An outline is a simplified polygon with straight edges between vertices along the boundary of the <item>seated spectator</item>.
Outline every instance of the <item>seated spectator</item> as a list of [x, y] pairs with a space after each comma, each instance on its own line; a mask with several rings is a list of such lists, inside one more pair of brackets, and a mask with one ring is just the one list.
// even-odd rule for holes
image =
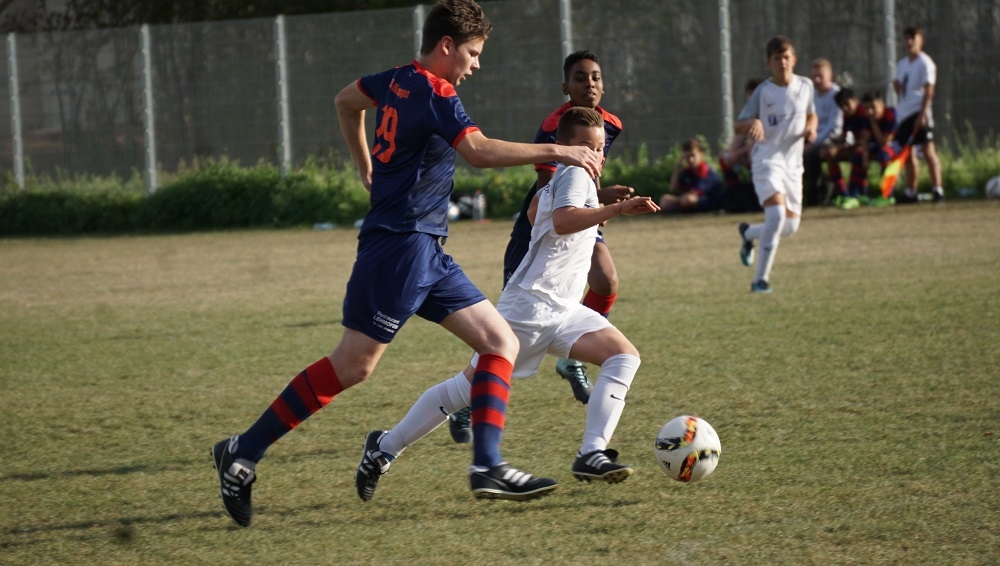
[[[724, 211], [732, 213], [754, 212], [762, 210], [754, 189], [751, 172], [751, 156], [755, 142], [746, 135], [734, 137], [726, 149], [722, 151], [718, 159], [724, 185]], [[748, 98], [763, 80], [759, 78], [750, 78], [745, 85], [745, 98]]]
[[[850, 89], [842, 89], [835, 98], [843, 112], [845, 137], [826, 154], [830, 177], [833, 181], [838, 195], [835, 204], [844, 209], [857, 208], [863, 202], [868, 204], [868, 170], [872, 157], [884, 167], [899, 152], [897, 145], [892, 144], [896, 125], [895, 109], [886, 106], [880, 93], [876, 91], [867, 93], [859, 100]], [[852, 164], [849, 180], [845, 185], [839, 166], [840, 161], [848, 161]], [[887, 199], [880, 197], [869, 203], [879, 205], [892, 204]]]
[[672, 174], [670, 182], [670, 192], [663, 195], [659, 203], [663, 212], [705, 212], [723, 209], [723, 184], [717, 173], [704, 160], [704, 153], [700, 142], [696, 139], [690, 139], [683, 142], [680, 158]]
[[818, 58], [811, 63], [810, 76], [814, 85], [814, 104], [819, 121], [816, 140], [805, 143], [803, 156], [804, 178], [804, 206], [811, 206], [828, 203], [830, 197], [826, 180], [822, 175], [822, 160], [820, 156], [823, 146], [831, 144], [840, 135], [843, 124], [842, 112], [834, 99], [841, 87], [833, 81], [832, 65], [828, 59]]

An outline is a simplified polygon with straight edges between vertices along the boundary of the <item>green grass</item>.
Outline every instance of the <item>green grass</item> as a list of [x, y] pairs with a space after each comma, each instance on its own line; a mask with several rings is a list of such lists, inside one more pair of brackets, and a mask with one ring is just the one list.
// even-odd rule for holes
[[[394, 424], [423, 389], [461, 369], [469, 352], [445, 331], [418, 319], [406, 325], [369, 382], [346, 393], [276, 445], [259, 467], [254, 527], [238, 530], [222, 513], [208, 451], [214, 442], [249, 425], [296, 372], [332, 349], [341, 333], [340, 306], [356, 243], [355, 231], [265, 231], [113, 238], [0, 240], [0, 564], [295, 563], [590, 564], [604, 562], [650, 564], [991, 564], [1000, 556], [1000, 226], [1000, 202], [977, 201], [851, 211], [807, 209], [800, 233], [782, 242], [772, 280], [774, 296], [749, 295], [751, 271], [738, 264], [736, 224], [758, 215], [616, 220], [605, 230], [623, 282], [612, 318], [642, 351], [643, 361], [613, 444], [638, 471], [627, 483], [613, 486], [577, 484], [568, 470], [582, 433], [584, 412], [547, 362], [538, 377], [515, 382], [503, 452], [513, 464], [560, 479], [560, 490], [544, 500], [520, 504], [475, 501], [467, 489], [468, 450], [440, 429], [402, 455], [367, 505], [354, 494], [353, 475], [366, 431]], [[700, 414], [717, 428], [724, 446], [719, 468], [705, 482], [687, 485], [667, 480], [651, 455], [656, 432], [670, 417], [688, 413]], [[445, 247], [494, 300], [509, 224], [460, 222]]]

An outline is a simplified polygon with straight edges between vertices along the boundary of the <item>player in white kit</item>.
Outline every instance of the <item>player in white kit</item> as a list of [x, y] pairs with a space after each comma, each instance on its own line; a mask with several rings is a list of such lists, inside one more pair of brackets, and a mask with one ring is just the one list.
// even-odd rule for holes
[[814, 101], [814, 86], [808, 78], [793, 73], [797, 59], [791, 40], [782, 36], [775, 36], [768, 41], [766, 49], [768, 67], [773, 75], [757, 87], [745, 104], [735, 124], [735, 134], [748, 136], [757, 142], [752, 153], [752, 176], [756, 194], [764, 210], [765, 218], [763, 223], [751, 225], [742, 222], [739, 227], [742, 241], [740, 255], [744, 266], [753, 265], [755, 239], [760, 241], [756, 272], [750, 291], [757, 293], [771, 293], [769, 278], [780, 238], [790, 236], [798, 230], [802, 208], [803, 164], [803, 147], [805, 141], [811, 142], [816, 138], [818, 122]]
[[[584, 436], [571, 471], [581, 481], [594, 479], [616, 484], [634, 473], [631, 467], [616, 462], [618, 453], [607, 447], [622, 414], [626, 395], [640, 363], [639, 353], [629, 340], [607, 319], [579, 302], [585, 288], [598, 226], [615, 216], [644, 214], [660, 210], [649, 197], [634, 197], [609, 206], [600, 206], [595, 181], [582, 168], [559, 164], [552, 180], [538, 192], [528, 212], [533, 224], [530, 249], [502, 292], [496, 308], [511, 326], [521, 345], [511, 377], [524, 378], [535, 374], [546, 354], [576, 359], [601, 367], [588, 404]], [[389, 431], [368, 433], [378, 435], [378, 453], [362, 455], [393, 461], [406, 448], [448, 420], [448, 415], [469, 405], [471, 394], [471, 376], [478, 356], [474, 355], [467, 369], [427, 390], [416, 402], [401, 422]], [[595, 152], [604, 152], [604, 119], [593, 108], [575, 107], [566, 111], [558, 123], [557, 144], [590, 146]], [[369, 500], [375, 491], [373, 486], [358, 493], [363, 500]], [[487, 488], [480, 496], [490, 496]]]

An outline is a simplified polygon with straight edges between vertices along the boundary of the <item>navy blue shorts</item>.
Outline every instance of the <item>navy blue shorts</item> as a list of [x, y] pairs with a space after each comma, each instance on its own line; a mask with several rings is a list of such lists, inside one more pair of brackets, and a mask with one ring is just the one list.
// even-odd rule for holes
[[377, 231], [360, 236], [357, 257], [347, 288], [343, 306], [343, 325], [382, 343], [389, 343], [407, 320], [414, 314], [437, 324], [450, 314], [486, 299], [450, 255], [445, 254], [436, 236], [419, 232], [397, 233]]

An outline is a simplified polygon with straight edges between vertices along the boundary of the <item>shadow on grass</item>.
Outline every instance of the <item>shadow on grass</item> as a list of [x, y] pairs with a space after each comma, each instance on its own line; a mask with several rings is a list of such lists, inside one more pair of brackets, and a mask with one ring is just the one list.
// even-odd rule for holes
[[[13, 473], [0, 476], [0, 483], [12, 481], [41, 481], [53, 479], [65, 479], [77, 477], [97, 477], [123, 475], [135, 473], [146, 473], [184, 471], [189, 469], [193, 466], [201, 466], [212, 461], [207, 448], [205, 458], [192, 458], [176, 461], [173, 465], [153, 464], [141, 464], [125, 465], [107, 468], [69, 469], [47, 472], [35, 472]], [[267, 460], [277, 462], [292, 462], [322, 456], [336, 456], [337, 450], [324, 449], [269, 456]]]

